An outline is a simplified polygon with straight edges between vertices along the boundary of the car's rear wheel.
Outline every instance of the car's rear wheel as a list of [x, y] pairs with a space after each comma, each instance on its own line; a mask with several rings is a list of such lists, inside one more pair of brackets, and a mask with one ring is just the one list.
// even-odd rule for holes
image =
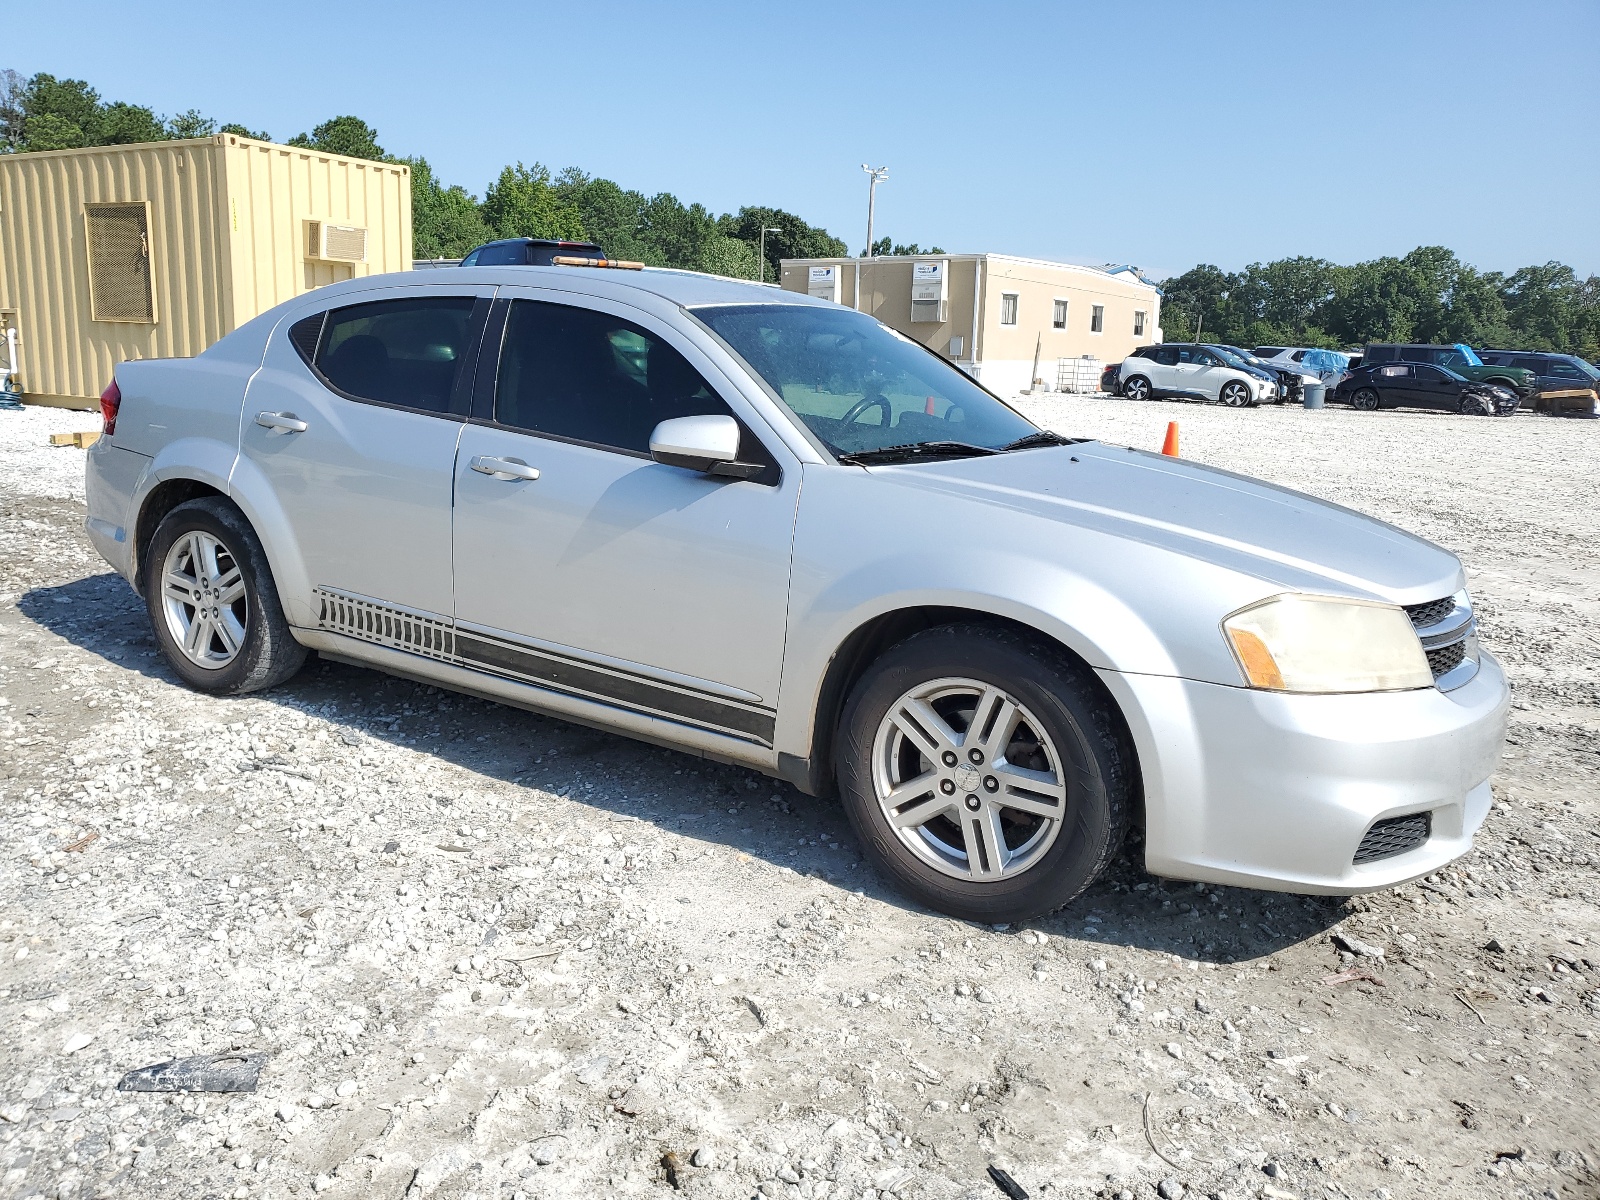
[[1152, 387], [1150, 382], [1146, 377], [1135, 375], [1128, 380], [1123, 386], [1123, 395], [1127, 398], [1137, 401], [1144, 401], [1150, 399], [1152, 392]]
[[1375, 411], [1379, 408], [1380, 402], [1379, 395], [1374, 389], [1364, 388], [1356, 391], [1352, 397], [1351, 402], [1354, 408], [1364, 411]]
[[1255, 400], [1250, 388], [1241, 381], [1233, 380], [1223, 385], [1219, 397], [1225, 405], [1236, 408], [1240, 407], [1255, 406]]
[[869, 857], [905, 892], [938, 911], [967, 920], [1005, 922], [1036, 916], [1068, 903], [1092, 883], [1114, 856], [1126, 832], [1136, 792], [1134, 754], [1114, 705], [1087, 671], [1042, 642], [1008, 630], [956, 625], [925, 630], [890, 650], [859, 681], [846, 705], [839, 732], [838, 778], [847, 813]]
[[308, 651], [291, 636], [260, 541], [241, 511], [224, 497], [207, 496], [178, 505], [160, 522], [144, 559], [144, 592], [156, 639], [173, 671], [192, 688], [220, 694], [236, 694], [270, 688], [291, 678], [303, 664]]

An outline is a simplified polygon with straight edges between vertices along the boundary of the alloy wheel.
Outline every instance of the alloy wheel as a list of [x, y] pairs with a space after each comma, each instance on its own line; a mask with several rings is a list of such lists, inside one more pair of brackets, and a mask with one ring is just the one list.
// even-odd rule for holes
[[1135, 378], [1129, 382], [1124, 394], [1129, 398], [1136, 401], [1146, 401], [1150, 395], [1150, 384], [1142, 378]]
[[882, 814], [900, 842], [922, 861], [945, 875], [976, 882], [990, 882], [1016, 876], [1037, 864], [1054, 844], [1066, 820], [1068, 795], [1062, 759], [1042, 725], [1026, 707], [1000, 689], [973, 679], [943, 678], [922, 683], [902, 695], [887, 711], [876, 733], [872, 753], [872, 783]]
[[1222, 389], [1221, 398], [1226, 405], [1233, 407], [1242, 407], [1247, 405], [1250, 398], [1248, 390], [1242, 383], [1235, 381], [1228, 384]]
[[242, 572], [233, 554], [221, 540], [204, 530], [193, 530], [180, 536], [167, 552], [162, 571], [162, 608], [170, 635], [185, 657], [196, 666], [212, 670], [224, 668], [236, 658], [244, 643], [248, 612], [248, 599]]

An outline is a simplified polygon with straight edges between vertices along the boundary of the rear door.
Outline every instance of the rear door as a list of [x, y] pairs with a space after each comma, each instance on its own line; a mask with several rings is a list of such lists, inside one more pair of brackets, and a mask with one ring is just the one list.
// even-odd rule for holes
[[1382, 404], [1386, 407], [1406, 406], [1412, 404], [1415, 385], [1414, 366], [1406, 363], [1392, 362], [1382, 366], [1373, 373], [1373, 382], [1379, 393]]
[[[509, 298], [492, 323], [479, 409], [463, 435], [456, 467], [454, 579], [458, 654], [480, 668], [708, 729], [769, 743], [782, 661], [794, 519], [800, 484], [798, 463], [783, 471], [751, 424], [757, 419], [735, 410], [724, 396], [738, 394], [682, 333], [625, 303], [528, 288], [501, 290]], [[660, 419], [699, 414], [732, 415], [744, 425], [739, 458], [768, 464], [757, 479], [716, 478], [651, 460], [648, 438]], [[521, 467], [523, 478], [494, 470], [505, 462]], [[497, 351], [498, 377], [486, 374]]]
[[492, 289], [440, 287], [418, 296], [418, 289], [384, 289], [348, 297], [346, 303], [301, 317], [275, 336], [245, 398], [238, 471], [256, 471], [282, 512], [304, 570], [305, 594], [285, 599], [314, 607], [289, 614], [295, 624], [314, 624], [321, 606], [315, 592], [448, 617], [451, 610], [451, 493], [456, 445], [470, 399], [474, 353]]

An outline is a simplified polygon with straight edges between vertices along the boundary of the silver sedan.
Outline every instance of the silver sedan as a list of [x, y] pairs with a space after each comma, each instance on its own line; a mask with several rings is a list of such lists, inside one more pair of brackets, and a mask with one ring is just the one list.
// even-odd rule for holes
[[225, 695], [287, 683], [311, 651], [765, 771], [813, 794], [837, 792], [870, 858], [912, 897], [959, 917], [1004, 922], [1052, 910], [1085, 890], [1141, 824], [1145, 867], [1163, 876], [1304, 892], [1351, 893], [1415, 879], [1463, 853], [1486, 813], [1509, 700], [1500, 667], [1478, 644], [1461, 565], [1444, 549], [1349, 510], [1205, 466], [1042, 431], [932, 351], [863, 315], [820, 300], [688, 273], [552, 265], [366, 278], [315, 290], [251, 321], [194, 359], [121, 363], [105, 396], [106, 433], [89, 453], [88, 533], [102, 554], [141, 592], [171, 669], [194, 688]]

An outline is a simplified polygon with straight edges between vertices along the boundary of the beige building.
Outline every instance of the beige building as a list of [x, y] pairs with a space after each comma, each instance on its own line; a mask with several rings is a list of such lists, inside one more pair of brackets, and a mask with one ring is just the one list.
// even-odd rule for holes
[[999, 394], [1027, 389], [1036, 377], [1045, 389], [1093, 390], [1098, 384], [1100, 363], [1120, 361], [1137, 347], [1160, 342], [1160, 292], [1128, 268], [1104, 269], [994, 254], [783, 260], [780, 283], [783, 288], [825, 298], [870, 314], [948, 358]]
[[92, 408], [119, 360], [195, 355], [250, 318], [313, 287], [362, 275], [411, 269], [412, 245], [409, 168], [223, 135], [211, 138], [0, 156], [0, 374], [16, 366], [11, 387], [32, 403]]

